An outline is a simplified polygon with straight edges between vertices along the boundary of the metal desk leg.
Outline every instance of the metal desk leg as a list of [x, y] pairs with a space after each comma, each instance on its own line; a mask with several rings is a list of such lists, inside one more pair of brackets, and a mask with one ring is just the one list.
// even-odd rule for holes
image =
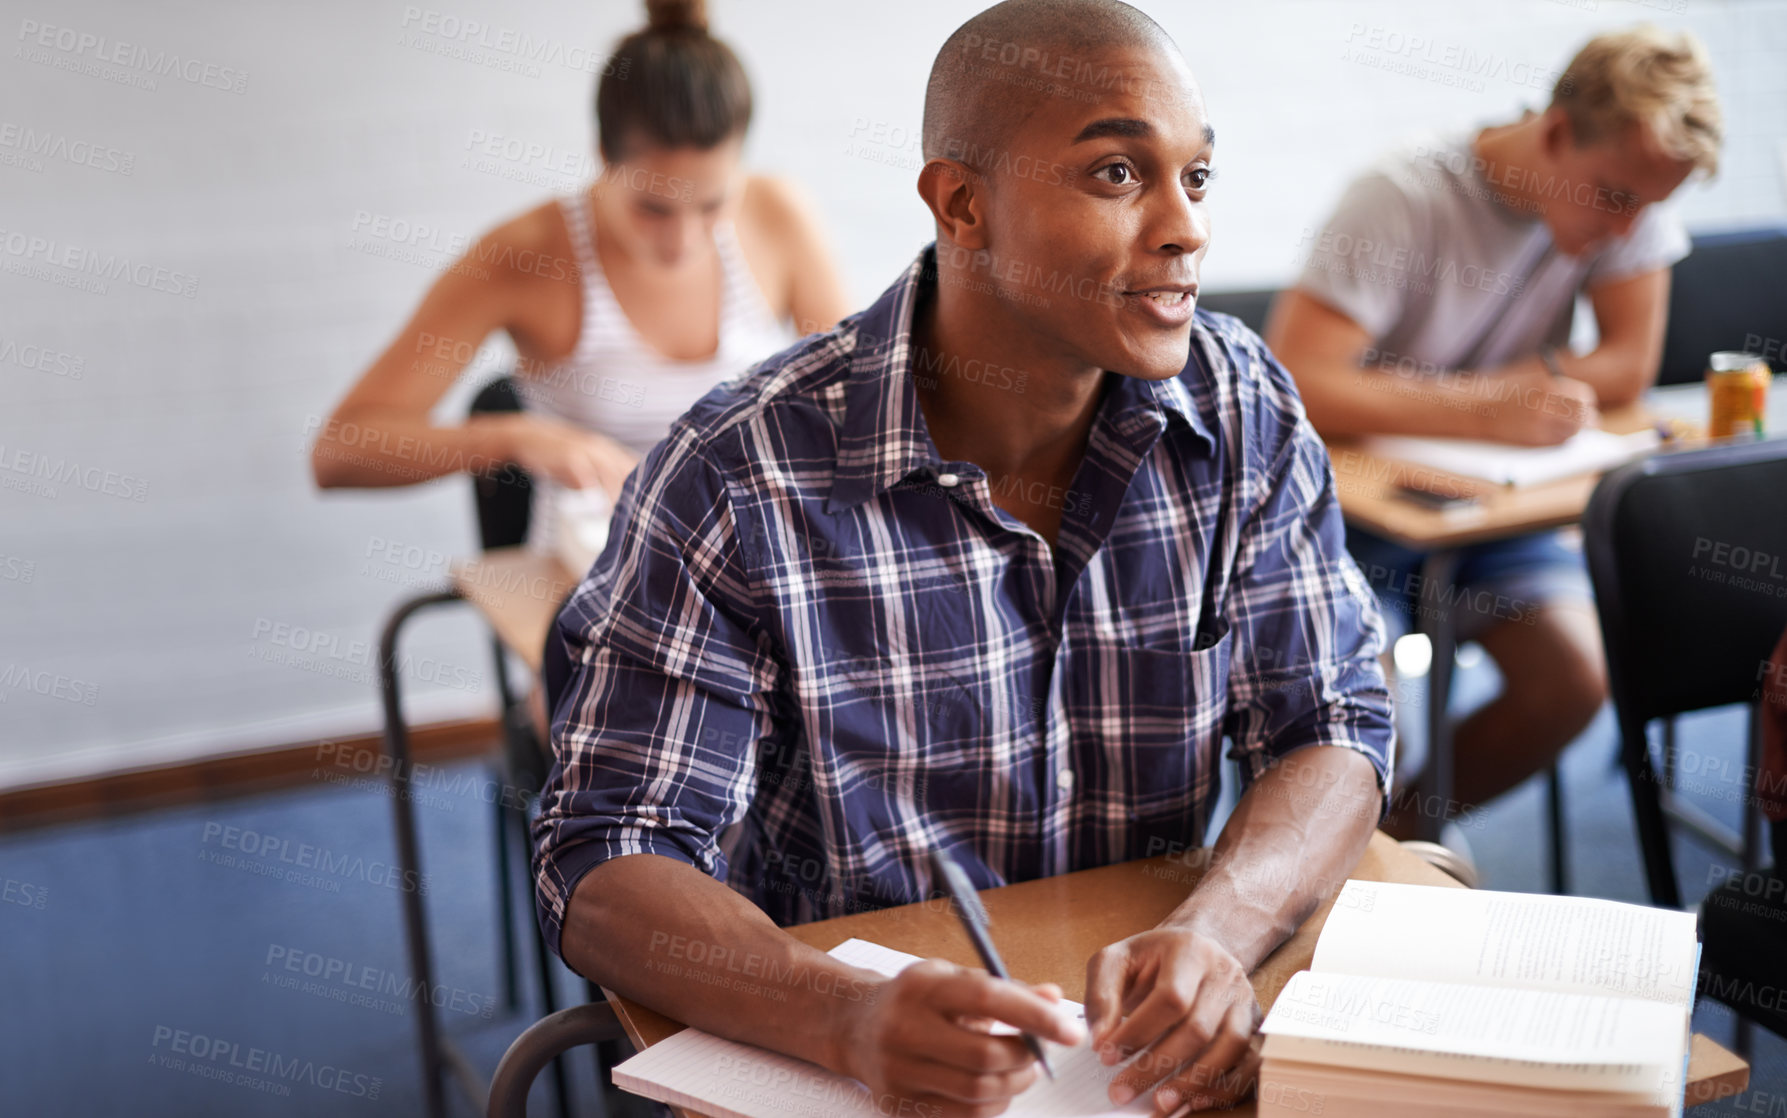
[[417, 985], [414, 1003], [422, 1060], [424, 1108], [429, 1118], [445, 1118], [444, 1073], [451, 1063], [456, 1073], [464, 1061], [451, 1059], [443, 1050], [441, 1031], [432, 999], [433, 981], [410, 785], [412, 768], [407, 727], [402, 715], [395, 645], [401, 628], [410, 616], [427, 607], [462, 600], [459, 592], [450, 589], [418, 596], [399, 605], [381, 632], [379, 648], [379, 675], [385, 722], [385, 746], [390, 762], [397, 859], [402, 874], [400, 890], [411, 973]]
[[1429, 552], [1423, 563], [1417, 597], [1418, 631], [1427, 636], [1433, 649], [1428, 678], [1427, 713], [1428, 761], [1420, 782], [1416, 824], [1418, 837], [1436, 843], [1453, 807], [1454, 767], [1452, 728], [1448, 713], [1456, 645], [1455, 619], [1449, 604], [1426, 604], [1431, 588], [1435, 598], [1441, 598], [1440, 590], [1450, 590], [1460, 554], [1452, 549]]
[[[558, 1011], [557, 996], [554, 985], [553, 956], [542, 933], [532, 936], [537, 963], [542, 1001], [542, 1016], [549, 1017]], [[567, 1057], [560, 1055], [551, 1061], [552, 1074], [561, 1118], [571, 1118], [571, 1102]], [[521, 843], [524, 849], [528, 848], [527, 826], [528, 822], [525, 812], [512, 812], [521, 833]]]
[[[536, 752], [540, 748], [526, 704], [518, 702], [509, 675], [507, 654], [500, 640], [493, 637], [495, 676], [502, 708], [504, 760], [499, 789], [495, 801], [501, 863], [498, 882], [503, 960], [510, 1007], [516, 1005], [515, 912], [506, 852], [511, 836], [524, 859], [531, 864], [528, 810], [511, 802], [509, 792], [522, 786], [522, 767], [517, 755], [520, 751]], [[558, 1010], [553, 982], [552, 955], [528, 905], [525, 912], [538, 963], [543, 1016], [550, 1016]], [[571, 1118], [572, 1105], [566, 1059], [561, 1056], [550, 1062], [560, 1118]], [[517, 834], [508, 835], [512, 825]]]
[[502, 800], [506, 787], [506, 771], [499, 768], [493, 770], [493, 776], [499, 786], [493, 820], [497, 868], [495, 890], [497, 900], [499, 944], [499, 971], [502, 983], [504, 1009], [512, 1013], [520, 1008], [516, 969], [514, 924], [512, 910], [512, 875], [510, 870], [509, 829], [508, 811]]
[[1563, 780], [1560, 761], [1551, 765], [1547, 778], [1547, 810], [1550, 833], [1550, 863], [1551, 888], [1554, 895], [1568, 895], [1568, 853], [1566, 843], [1566, 815], [1563, 802]]
[[[512, 784], [509, 757], [513, 747], [510, 737], [513, 733], [511, 713], [514, 704], [508, 677], [506, 652], [500, 640], [493, 637], [491, 641], [495, 676], [498, 688], [504, 738], [504, 761], [495, 771], [498, 787], [494, 802], [494, 821], [497, 868], [496, 890], [499, 928], [500, 958], [499, 962], [505, 1008], [512, 1013], [519, 1008], [515, 935], [515, 918], [509, 856], [509, 810], [506, 802], [508, 791]], [[524, 840], [521, 848], [524, 853], [528, 849]]]

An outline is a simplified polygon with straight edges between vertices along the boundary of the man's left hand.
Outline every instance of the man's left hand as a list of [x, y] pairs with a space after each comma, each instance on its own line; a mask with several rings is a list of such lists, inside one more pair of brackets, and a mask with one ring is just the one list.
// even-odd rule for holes
[[1189, 1102], [1194, 1109], [1231, 1105], [1252, 1090], [1259, 1066], [1257, 1047], [1251, 1043], [1262, 1015], [1244, 967], [1231, 952], [1209, 936], [1185, 928], [1163, 927], [1144, 932], [1103, 948], [1088, 963], [1086, 1010], [1092, 1045], [1107, 1066], [1141, 1054], [1111, 1082], [1110, 1099], [1121, 1106], [1154, 1086], [1156, 1114], [1170, 1115]]

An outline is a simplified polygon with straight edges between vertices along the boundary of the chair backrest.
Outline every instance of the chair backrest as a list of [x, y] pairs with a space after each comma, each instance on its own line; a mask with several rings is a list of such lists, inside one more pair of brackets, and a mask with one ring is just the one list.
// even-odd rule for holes
[[1258, 289], [1218, 292], [1200, 292], [1197, 306], [1210, 311], [1232, 315], [1257, 333], [1263, 332], [1265, 321], [1273, 300], [1280, 293], [1274, 289]]
[[[527, 541], [531, 511], [532, 485], [529, 475], [516, 464], [508, 464], [499, 468], [473, 475], [474, 500], [483, 550], [517, 546]], [[468, 410], [471, 415], [514, 412], [523, 410], [512, 376], [504, 375], [489, 382], [478, 392]]]
[[1699, 382], [1711, 352], [1730, 350], [1755, 352], [1768, 359], [1777, 372], [1787, 368], [1787, 301], [1780, 296], [1787, 287], [1787, 227], [1770, 227], [1694, 237], [1692, 253], [1673, 268], [1666, 336], [1658, 384]]
[[1615, 470], [1597, 485], [1584, 518], [1585, 546], [1606, 645], [1610, 690], [1628, 740], [1654, 718], [1752, 700], [1759, 685], [1759, 675], [1787, 623], [1787, 439], [1724, 445], [1652, 457]]

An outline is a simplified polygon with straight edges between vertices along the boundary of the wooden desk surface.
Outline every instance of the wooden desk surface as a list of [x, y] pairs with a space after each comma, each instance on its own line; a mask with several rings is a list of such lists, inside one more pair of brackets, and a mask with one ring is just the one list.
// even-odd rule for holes
[[[1348, 441], [1330, 441], [1329, 450], [1335, 473], [1337, 494], [1347, 521], [1416, 550], [1459, 546], [1570, 525], [1580, 519], [1600, 475], [1586, 475], [1533, 486], [1514, 488], [1443, 473], [1434, 469], [1381, 458]], [[1431, 510], [1396, 495], [1396, 487], [1401, 483], [1448, 493], [1473, 494], [1479, 498], [1473, 505], [1450, 511]], [[1641, 404], [1606, 412], [1602, 427], [1617, 433], [1631, 433], [1649, 427], [1655, 421], [1652, 412]]]
[[[997, 929], [999, 948], [1014, 978], [1029, 982], [1056, 981], [1071, 999], [1083, 1002], [1086, 960], [1101, 947], [1153, 925], [1180, 902], [1202, 872], [1181, 857], [1165, 856], [991, 889], [980, 894]], [[955, 916], [939, 904], [915, 904], [790, 927], [790, 935], [825, 951], [854, 936], [920, 956], [944, 958], [969, 967], [980, 965]], [[1695, 1104], [1742, 1091], [1748, 1085], [1749, 1065], [1711, 1040], [1696, 1034], [1691, 1052], [1689, 1102]], [[1251, 976], [1261, 1007], [1268, 1009], [1293, 973], [1308, 966], [1333, 901], [1332, 897]], [[1376, 834], [1352, 876], [1364, 879], [1457, 887], [1457, 883], [1380, 832]], [[608, 993], [634, 1045], [644, 1048], [682, 1029], [681, 1023]], [[1249, 1103], [1224, 1114], [1253, 1115], [1255, 1106]]]
[[547, 634], [562, 603], [579, 581], [556, 557], [534, 553], [523, 547], [492, 550], [479, 557], [454, 564], [450, 573], [452, 584], [481, 612], [504, 645], [522, 658], [530, 670], [538, 674]]

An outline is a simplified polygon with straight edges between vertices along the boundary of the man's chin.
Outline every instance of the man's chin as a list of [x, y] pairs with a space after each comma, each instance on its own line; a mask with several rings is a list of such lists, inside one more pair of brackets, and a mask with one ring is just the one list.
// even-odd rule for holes
[[1186, 329], [1179, 345], [1170, 347], [1152, 346], [1145, 352], [1131, 352], [1124, 355], [1121, 363], [1105, 364], [1105, 368], [1142, 380], [1157, 381], [1169, 379], [1180, 374], [1189, 360], [1189, 329]]

